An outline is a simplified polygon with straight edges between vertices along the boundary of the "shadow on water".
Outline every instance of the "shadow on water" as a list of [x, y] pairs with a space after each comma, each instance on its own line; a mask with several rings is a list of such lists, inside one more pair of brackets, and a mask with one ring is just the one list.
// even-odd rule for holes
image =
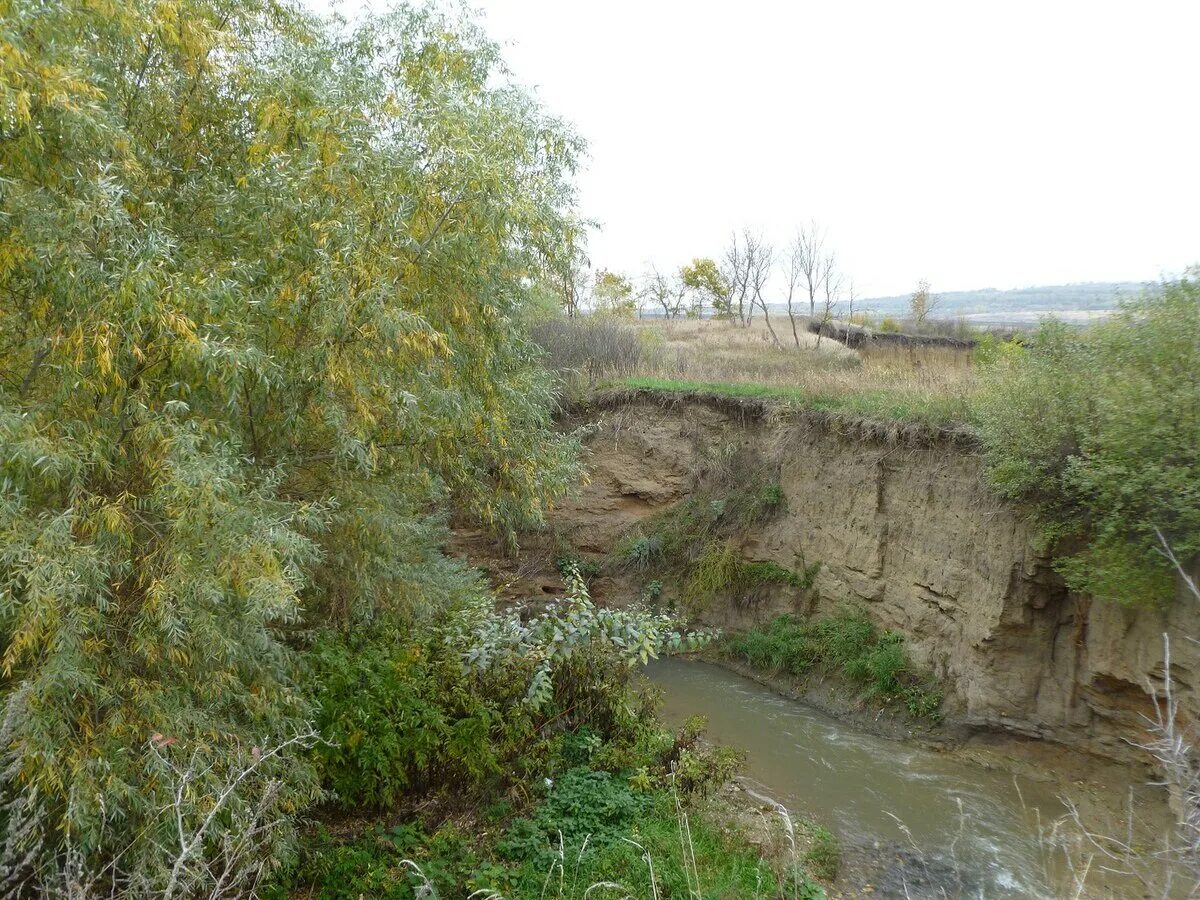
[[710, 664], [673, 659], [651, 662], [645, 673], [664, 693], [663, 717], [675, 726], [691, 715], [705, 715], [711, 740], [740, 747], [749, 753], [745, 773], [776, 801], [837, 831], [848, 851], [891, 857], [894, 871], [881, 873], [882, 881], [897, 880], [898, 897], [907, 889], [914, 896], [1053, 897], [1065, 887], [1039, 839], [1039, 821], [1043, 827], [1066, 812], [1055, 784], [984, 767], [955, 757], [863, 733], [803, 704], [778, 695], [751, 680]]

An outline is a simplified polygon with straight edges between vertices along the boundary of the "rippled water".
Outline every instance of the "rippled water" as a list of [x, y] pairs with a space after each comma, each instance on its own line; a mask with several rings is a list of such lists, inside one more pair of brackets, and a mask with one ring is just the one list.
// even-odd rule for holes
[[1045, 823], [1063, 814], [1064, 807], [1050, 784], [971, 764], [955, 757], [866, 734], [798, 702], [784, 698], [748, 679], [709, 664], [667, 658], [648, 665], [647, 676], [665, 692], [663, 717], [674, 725], [695, 714], [706, 715], [711, 740], [741, 747], [748, 752], [746, 774], [787, 807], [832, 828], [847, 844], [881, 842], [898, 847], [917, 848], [928, 858], [969, 873], [970, 893], [993, 897], [1055, 896], [1061, 893], [1046, 886], [1057, 877], [1048, 871], [1037, 837], [1036, 808]]

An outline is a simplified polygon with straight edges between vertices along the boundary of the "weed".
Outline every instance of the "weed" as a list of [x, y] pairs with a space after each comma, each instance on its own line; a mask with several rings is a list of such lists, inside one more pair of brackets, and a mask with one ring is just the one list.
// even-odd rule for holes
[[661, 555], [662, 548], [660, 539], [656, 536], [636, 536], [624, 549], [624, 555], [626, 560], [631, 567], [638, 570], [644, 570], [656, 561]]
[[717, 596], [729, 596], [736, 604], [751, 605], [757, 601], [766, 588], [772, 585], [784, 585], [796, 588], [805, 587], [805, 576], [771, 561], [747, 561], [727, 541], [712, 541], [691, 564], [691, 571], [684, 583], [683, 600], [693, 610], [705, 609]]
[[805, 866], [815, 875], [826, 881], [833, 881], [837, 876], [841, 862], [841, 847], [838, 838], [825, 827], [811, 824], [808, 829], [811, 843], [804, 857]]
[[571, 572], [577, 573], [588, 584], [600, 574], [600, 566], [597, 562], [589, 560], [583, 560], [572, 554], [561, 554], [554, 559], [554, 567], [565, 580]]

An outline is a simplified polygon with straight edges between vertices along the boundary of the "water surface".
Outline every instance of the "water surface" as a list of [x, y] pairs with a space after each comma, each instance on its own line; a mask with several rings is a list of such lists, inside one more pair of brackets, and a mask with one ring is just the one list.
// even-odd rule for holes
[[674, 726], [695, 713], [707, 716], [709, 738], [747, 750], [746, 774], [779, 803], [834, 830], [848, 846], [879, 843], [894, 848], [917, 848], [931, 860], [969, 872], [973, 893], [994, 897], [1054, 896], [1059, 892], [1046, 887], [1047, 866], [1037, 834], [1037, 808], [1046, 824], [1066, 811], [1052, 784], [969, 763], [956, 757], [867, 734], [801, 703], [782, 697], [749, 679], [710, 664], [666, 658], [649, 664], [646, 675], [665, 692], [663, 717]]

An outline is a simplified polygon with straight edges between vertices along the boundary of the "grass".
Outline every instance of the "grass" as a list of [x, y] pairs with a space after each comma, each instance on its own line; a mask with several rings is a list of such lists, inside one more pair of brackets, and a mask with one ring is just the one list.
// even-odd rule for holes
[[901, 705], [914, 717], [938, 718], [942, 695], [929, 676], [915, 669], [905, 652], [902, 637], [894, 632], [880, 631], [863, 615], [855, 612], [816, 620], [803, 620], [793, 616], [780, 616], [763, 628], [757, 628], [728, 639], [724, 648], [725, 653], [758, 669], [803, 679], [817, 673], [836, 672], [863, 688], [867, 697]]
[[941, 427], [959, 425], [971, 421], [967, 396], [950, 393], [944, 394], [922, 390], [907, 391], [901, 388], [868, 390], [826, 391], [804, 387], [734, 382], [695, 381], [652, 377], [636, 376], [610, 381], [612, 385], [668, 392], [701, 392], [736, 397], [762, 398], [787, 402], [806, 409], [846, 413], [862, 417], [901, 422], [916, 422]]
[[736, 396], [769, 398], [813, 409], [840, 412], [863, 418], [944, 426], [966, 423], [975, 382], [971, 353], [949, 348], [878, 347], [854, 351], [827, 337], [819, 340], [799, 323], [798, 345], [785, 318], [774, 326], [779, 343], [775, 343], [759, 318], [747, 328], [729, 321], [685, 319], [556, 321], [540, 328], [534, 335], [571, 391], [580, 392], [605, 384], [673, 391], [700, 391]]
[[809, 408], [850, 413], [862, 417], [947, 425], [969, 420], [969, 400], [975, 384], [970, 354], [949, 348], [872, 348], [857, 352], [827, 338], [818, 342], [815, 335], [803, 331], [797, 348], [785, 319], [783, 330], [776, 324], [780, 345], [776, 347], [760, 320], [745, 328], [729, 322], [710, 320], [644, 320], [633, 326], [646, 349], [632, 372], [624, 371], [618, 376], [623, 384], [665, 390], [701, 390], [729, 395], [776, 398]]
[[815, 571], [794, 571], [771, 561], [747, 561], [732, 544], [726, 541], [713, 541], [689, 564], [690, 571], [683, 585], [682, 597], [688, 608], [694, 612], [704, 609], [717, 597], [729, 597], [734, 604], [746, 605], [751, 603], [762, 590], [772, 585], [785, 585], [797, 589], [806, 589], [811, 586]]
[[792, 842], [791, 854], [755, 849], [723, 806], [724, 798], [684, 801], [669, 784], [641, 788], [637, 780], [581, 767], [564, 773], [524, 817], [509, 818], [484, 811], [479, 821], [446, 821], [429, 831], [419, 820], [394, 827], [379, 825], [350, 840], [339, 841], [324, 830], [309, 837], [300, 868], [291, 881], [266, 891], [273, 900], [298, 892], [329, 900], [354, 900], [362, 896], [396, 898], [479, 896], [516, 898], [539, 897], [561, 900], [631, 896], [650, 898], [699, 897], [824, 898], [824, 892], [807, 875], [834, 879], [841, 853], [835, 837], [818, 825], [798, 823], [809, 837], [808, 850], [801, 854]]

